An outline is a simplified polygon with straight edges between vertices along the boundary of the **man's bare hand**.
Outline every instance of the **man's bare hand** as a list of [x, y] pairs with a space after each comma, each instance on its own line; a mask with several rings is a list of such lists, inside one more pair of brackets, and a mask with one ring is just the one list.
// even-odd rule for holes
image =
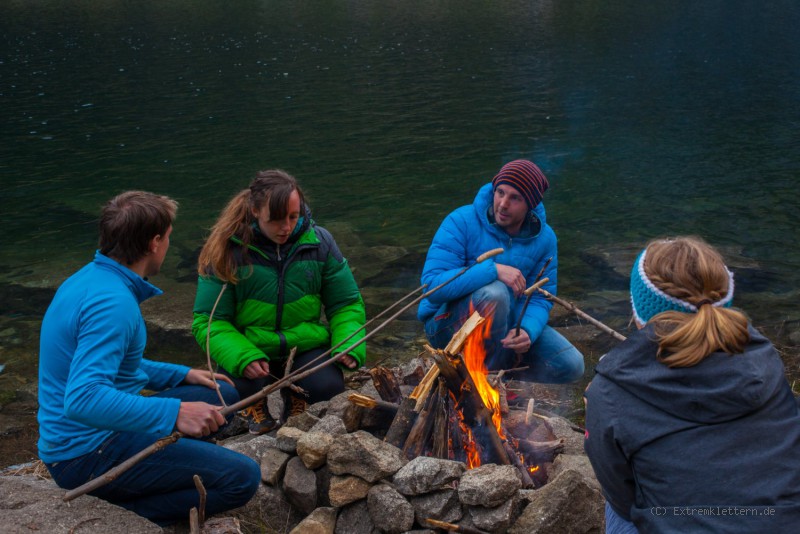
[[531, 341], [529, 335], [525, 330], [520, 329], [520, 334], [516, 336], [516, 330], [514, 329], [509, 332], [501, 341], [502, 346], [507, 349], [513, 350], [515, 353], [520, 354], [526, 353], [530, 349]]
[[232, 386], [234, 386], [233, 382], [228, 376], [218, 373], [212, 373], [208, 370], [196, 369], [191, 369], [184, 378], [183, 382], [187, 384], [202, 385], [216, 390], [216, 386], [214, 379], [217, 381], [222, 381], [226, 382]]
[[243, 376], [248, 379], [252, 380], [269, 376], [269, 362], [266, 360], [255, 360], [246, 366], [245, 370], [243, 372]]
[[514, 267], [497, 263], [496, 267], [498, 275], [498, 279], [513, 290], [515, 297], [519, 297], [524, 292], [527, 287], [525, 278], [522, 274], [520, 270]]
[[182, 402], [180, 406], [178, 417], [176, 423], [177, 430], [186, 435], [197, 438], [207, 436], [218, 430], [221, 425], [225, 423], [225, 419], [220, 412], [221, 407], [202, 402]]

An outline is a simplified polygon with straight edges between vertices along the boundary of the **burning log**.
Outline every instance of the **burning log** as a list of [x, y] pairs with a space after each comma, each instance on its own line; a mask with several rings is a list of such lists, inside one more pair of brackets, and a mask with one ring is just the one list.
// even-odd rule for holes
[[433, 456], [438, 458], [445, 459], [450, 458], [450, 444], [448, 439], [449, 421], [450, 417], [449, 406], [449, 393], [444, 382], [445, 381], [439, 380], [437, 400], [434, 406], [434, 424], [433, 447]]
[[429, 439], [432, 432], [435, 418], [431, 415], [438, 400], [438, 391], [433, 394], [429, 395], [423, 409], [419, 414], [404, 444], [403, 451], [408, 459], [412, 459], [418, 456], [421, 456]]
[[382, 400], [375, 399], [367, 395], [356, 393], [352, 393], [348, 398], [349, 401], [354, 404], [369, 409], [377, 409], [391, 413], [397, 413], [399, 406], [396, 404]]
[[374, 385], [382, 400], [395, 404], [399, 404], [402, 398], [402, 394], [393, 373], [388, 369], [384, 367], [376, 367], [370, 370]]
[[507, 455], [512, 465], [517, 468], [522, 480], [522, 487], [526, 489], [534, 488], [534, 483], [525, 465], [513, 449], [511, 445], [508, 441], [504, 441], [503, 444]]
[[523, 439], [519, 439], [517, 445], [519, 450], [530, 460], [537, 464], [545, 462], [552, 462], [555, 456], [563, 451], [565, 446], [563, 439], [541, 442], [532, 441]]
[[386, 435], [384, 441], [397, 447], [402, 449], [417, 417], [415, 410], [416, 400], [410, 397], [403, 399]]
[[[409, 396], [401, 401], [398, 411], [384, 439], [388, 443], [402, 449], [414, 424], [418, 414], [421, 410], [439, 374], [439, 366], [432, 366], [420, 383]], [[478, 313], [474, 313], [451, 339], [446, 348], [453, 351], [459, 350], [469, 335], [483, 320]]]
[[482, 449], [488, 462], [503, 465], [509, 465], [510, 461], [496, 428], [492, 420], [492, 413], [484, 404], [477, 390], [473, 380], [460, 357], [452, 357], [445, 352], [426, 347], [433, 355], [448, 388], [457, 400], [457, 404], [463, 415], [465, 423], [473, 433], [474, 439]]

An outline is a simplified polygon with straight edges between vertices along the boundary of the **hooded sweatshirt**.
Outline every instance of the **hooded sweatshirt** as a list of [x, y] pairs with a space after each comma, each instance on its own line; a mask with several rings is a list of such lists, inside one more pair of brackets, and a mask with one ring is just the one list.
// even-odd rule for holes
[[39, 432], [38, 449], [40, 459], [48, 463], [71, 459], [94, 451], [115, 431], [147, 432], [165, 435], [174, 429], [180, 407], [180, 399], [141, 396], [141, 389], [159, 391], [179, 385], [191, 369], [185, 366], [143, 359], [146, 342], [146, 326], [139, 307], [141, 302], [163, 292], [131, 270], [97, 251], [93, 261], [66, 280], [58, 290], [43, 319], [40, 338], [38, 410]]
[[620, 516], [633, 522], [641, 532], [788, 532], [800, 524], [800, 412], [784, 374], [783, 362], [770, 342], [750, 326], [750, 341], [742, 354], [714, 353], [693, 367], [670, 368], [658, 361], [653, 325], [648, 325], [606, 355], [597, 365], [596, 374], [585, 395], [587, 402], [585, 448], [609, 504]]

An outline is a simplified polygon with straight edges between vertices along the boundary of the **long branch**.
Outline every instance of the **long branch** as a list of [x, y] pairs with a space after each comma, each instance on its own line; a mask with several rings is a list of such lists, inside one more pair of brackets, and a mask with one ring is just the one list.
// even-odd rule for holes
[[603, 323], [587, 314], [572, 304], [554, 295], [543, 289], [540, 288], [536, 289], [548, 298], [559, 304], [568, 310], [585, 319], [589, 322], [603, 331], [611, 335], [621, 341], [625, 341], [626, 337], [609, 327]]

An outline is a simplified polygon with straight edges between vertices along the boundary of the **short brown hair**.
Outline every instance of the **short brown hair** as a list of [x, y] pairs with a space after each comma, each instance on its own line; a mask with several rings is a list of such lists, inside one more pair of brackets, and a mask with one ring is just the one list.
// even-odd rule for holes
[[103, 207], [99, 223], [99, 248], [101, 253], [127, 265], [131, 265], [146, 255], [151, 240], [158, 235], [164, 236], [175, 219], [178, 206], [176, 201], [168, 197], [143, 191], [127, 191], [113, 198]]

